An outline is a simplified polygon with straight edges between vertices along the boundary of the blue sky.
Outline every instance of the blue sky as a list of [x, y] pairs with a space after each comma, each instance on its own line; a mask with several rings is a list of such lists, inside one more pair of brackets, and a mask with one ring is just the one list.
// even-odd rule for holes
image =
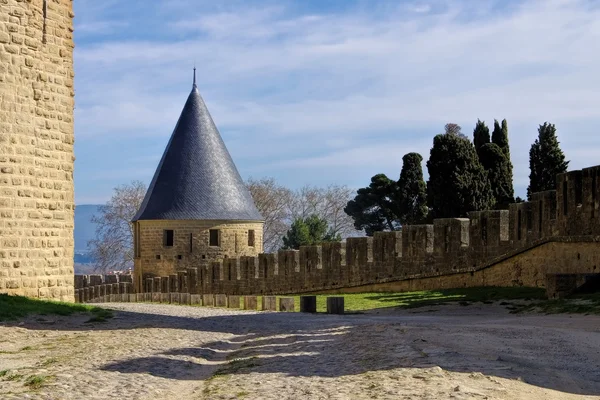
[[428, 158], [433, 136], [448, 122], [458, 123], [469, 137], [478, 118], [493, 126], [493, 119], [508, 119], [516, 193], [524, 197], [528, 179], [528, 152], [541, 122], [555, 122], [561, 144], [573, 169], [600, 164], [600, 74], [600, 2], [592, 0], [444, 0], [404, 1], [298, 0], [294, 1], [106, 0], [75, 0], [76, 204], [106, 202], [115, 186], [138, 179], [149, 183], [191, 88], [193, 64], [197, 67], [198, 87], [243, 178], [273, 177], [286, 186], [345, 184], [354, 188], [366, 186], [373, 175], [380, 172], [397, 179], [404, 153], [416, 151]]

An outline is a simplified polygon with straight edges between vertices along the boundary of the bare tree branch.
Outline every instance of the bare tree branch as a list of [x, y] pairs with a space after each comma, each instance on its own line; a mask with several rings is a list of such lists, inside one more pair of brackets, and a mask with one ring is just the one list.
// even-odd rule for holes
[[96, 224], [96, 238], [88, 242], [90, 253], [95, 263], [95, 271], [106, 272], [130, 268], [133, 264], [133, 225], [131, 221], [141, 205], [147, 189], [145, 184], [140, 181], [133, 181], [127, 185], [122, 185], [114, 189], [113, 195], [107, 203], [99, 208], [100, 214], [93, 216], [91, 220]]

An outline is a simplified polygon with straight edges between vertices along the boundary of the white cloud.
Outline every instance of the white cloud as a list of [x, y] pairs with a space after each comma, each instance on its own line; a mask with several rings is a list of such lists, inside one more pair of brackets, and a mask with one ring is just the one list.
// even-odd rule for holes
[[[191, 66], [196, 61], [201, 92], [235, 158], [253, 162], [247, 168], [270, 174], [270, 165], [296, 169], [317, 165], [328, 166], [375, 166], [394, 154], [397, 161], [412, 148], [427, 158], [432, 137], [449, 121], [459, 122], [468, 135], [478, 117], [491, 125], [494, 118], [509, 120], [516, 185], [527, 185], [528, 149], [535, 137], [537, 125], [547, 120], [556, 123], [563, 146], [574, 168], [596, 163], [593, 153], [582, 151], [597, 133], [591, 127], [600, 122], [600, 80], [596, 79], [600, 54], [594, 50], [600, 40], [600, 9], [590, 0], [524, 0], [502, 10], [503, 2], [487, 0], [462, 2], [442, 0], [395, 6], [395, 1], [380, 9], [349, 8], [338, 12], [311, 10], [297, 14], [297, 3], [278, 3], [258, 9], [239, 2], [232, 6], [203, 4], [198, 13], [173, 13], [190, 5], [184, 1], [161, 3], [162, 11], [171, 18], [155, 19], [156, 29], [165, 31], [162, 37], [92, 42], [76, 48], [77, 135], [100, 135], [137, 138], [165, 137], [171, 133], [190, 86]], [[378, 142], [365, 146], [371, 136], [378, 136]], [[344, 180], [341, 176], [329, 175], [331, 181]], [[569, 135], [577, 135], [578, 143], [571, 143]], [[581, 120], [591, 121], [589, 126], [576, 123]]]

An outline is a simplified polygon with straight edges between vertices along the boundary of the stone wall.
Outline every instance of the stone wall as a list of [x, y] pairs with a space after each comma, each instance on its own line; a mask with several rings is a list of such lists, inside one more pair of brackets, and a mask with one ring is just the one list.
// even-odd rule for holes
[[[300, 293], [320, 291], [409, 290], [489, 285], [494, 286], [544, 286], [547, 273], [597, 273], [600, 265], [600, 216], [598, 212], [598, 186], [596, 180], [600, 166], [558, 175], [557, 190], [533, 194], [531, 201], [510, 205], [509, 210], [494, 210], [469, 213], [469, 218], [436, 219], [433, 224], [408, 226], [397, 232], [378, 232], [372, 237], [350, 238], [345, 242], [302, 247], [297, 251], [291, 250], [238, 257], [230, 256], [208, 261], [191, 257], [188, 262], [177, 264], [173, 261], [175, 253], [185, 248], [185, 244], [171, 250], [168, 268], [144, 269], [139, 279], [137, 291], [161, 291], [163, 287], [194, 293], [217, 293], [242, 295]], [[153, 235], [151, 251], [159, 251], [164, 227], [157, 221], [147, 235]], [[146, 253], [149, 263], [156, 256], [152, 253]], [[180, 221], [183, 238], [188, 233]], [[203, 230], [209, 229], [200, 223], [196, 229]]]
[[74, 160], [73, 145], [74, 141], [73, 120], [74, 97], [73, 80], [73, 16], [71, 0], [0, 0], [0, 292], [73, 301], [73, 235], [74, 213], [73, 170]]
[[[166, 276], [191, 266], [206, 267], [213, 261], [222, 261], [228, 258], [248, 256], [257, 257], [263, 250], [263, 222], [254, 222], [183, 220], [145, 220], [136, 222], [134, 226], [136, 233], [134, 271], [136, 288], [140, 288], [143, 276]], [[210, 246], [210, 230], [216, 230], [218, 234], [218, 246]], [[165, 235], [167, 230], [173, 230], [173, 241], [172, 246], [167, 246]], [[248, 238], [252, 231], [255, 238]]]

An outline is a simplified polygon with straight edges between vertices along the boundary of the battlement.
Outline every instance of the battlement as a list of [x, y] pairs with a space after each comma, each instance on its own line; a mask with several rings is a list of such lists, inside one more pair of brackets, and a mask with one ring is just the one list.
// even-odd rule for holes
[[[407, 225], [395, 232], [376, 232], [373, 237], [348, 238], [345, 242], [326, 243], [316, 246], [303, 246], [298, 250], [286, 250], [275, 253], [213, 261], [182, 270], [176, 281], [198, 282], [189, 293], [219, 293], [242, 295], [299, 293], [353, 287], [386, 282], [440, 277], [461, 274], [473, 274], [500, 259], [554, 238], [559, 242], [566, 245], [575, 237], [600, 235], [600, 216], [598, 212], [598, 166], [578, 171], [572, 171], [557, 176], [557, 189], [533, 194], [530, 201], [510, 205], [508, 210], [495, 210], [471, 212], [467, 218], [435, 219], [431, 225]], [[143, 292], [156, 290], [160, 285], [148, 286], [154, 279], [162, 279], [147, 273], [136, 285]], [[528, 275], [520, 266], [516, 275], [507, 285], [522, 284], [521, 278]], [[529, 275], [528, 280], [543, 286], [544, 279]], [[583, 272], [593, 267], [583, 262], [578, 268]], [[592, 240], [585, 249], [595, 246], [596, 241]]]

